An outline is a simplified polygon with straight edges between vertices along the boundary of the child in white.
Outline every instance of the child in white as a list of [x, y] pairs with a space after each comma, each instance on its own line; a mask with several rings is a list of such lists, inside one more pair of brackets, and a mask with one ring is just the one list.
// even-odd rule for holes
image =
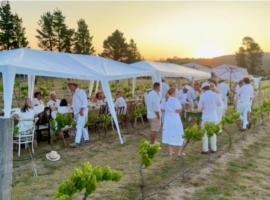
[[168, 90], [168, 95], [167, 99], [162, 101], [161, 108], [162, 112], [164, 112], [164, 120], [163, 127], [162, 142], [165, 144], [169, 145], [168, 147], [169, 155], [173, 155], [173, 151], [172, 146], [174, 146], [179, 147], [178, 154], [178, 156], [182, 156], [183, 152], [182, 153], [182, 149], [184, 142], [183, 136], [184, 132], [180, 116], [179, 114], [182, 108], [180, 103], [178, 99], [176, 97], [176, 88], [172, 88]]
[[[217, 123], [218, 121], [218, 109], [221, 104], [220, 100], [217, 94], [210, 90], [210, 86], [208, 82], [206, 82], [202, 84], [203, 93], [201, 94], [200, 99], [198, 106], [199, 110], [202, 110], [202, 127], [204, 127], [205, 123], [209, 122], [213, 123]], [[214, 134], [210, 139], [210, 147], [212, 152], [216, 152], [217, 150], [216, 140], [217, 140], [216, 134]], [[203, 138], [202, 152], [204, 153], [208, 152], [208, 137], [206, 132]]]

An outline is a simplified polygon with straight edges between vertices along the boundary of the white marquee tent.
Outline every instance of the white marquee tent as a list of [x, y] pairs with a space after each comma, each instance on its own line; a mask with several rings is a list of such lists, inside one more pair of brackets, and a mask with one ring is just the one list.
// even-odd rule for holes
[[4, 117], [10, 117], [12, 105], [13, 88], [16, 74], [25, 74], [29, 76], [28, 82], [29, 84], [29, 96], [32, 96], [34, 89], [34, 84], [35, 76], [41, 76], [87, 80], [96, 80], [101, 82], [103, 90], [108, 102], [108, 105], [116, 126], [120, 142], [122, 145], [123, 141], [118, 123], [109, 84], [109, 81], [123, 79], [132, 78], [142, 76], [152, 76], [148, 71], [134, 68], [126, 64], [95, 56], [89, 56], [63, 53], [59, 53], [22, 48], [13, 50], [0, 52], [0, 72], [2, 72], [4, 101]]
[[194, 69], [205, 72], [210, 73], [212, 72], [212, 69], [208, 67], [195, 63], [188, 63], [183, 65], [189, 68]]
[[175, 77], [173, 78], [179, 77], [196, 80], [207, 79], [211, 77], [210, 73], [200, 71], [183, 66], [175, 64], [170, 63], [152, 62], [145, 61], [141, 61], [130, 65], [139, 69], [146, 70], [150, 70], [151, 73], [154, 74], [154, 78], [153, 76], [154, 81], [161, 82], [162, 77]]
[[213, 69], [213, 72], [218, 78], [230, 81], [238, 82], [239, 81], [245, 77], [249, 75], [246, 69], [236, 66], [228, 64], [223, 64], [218, 66]]

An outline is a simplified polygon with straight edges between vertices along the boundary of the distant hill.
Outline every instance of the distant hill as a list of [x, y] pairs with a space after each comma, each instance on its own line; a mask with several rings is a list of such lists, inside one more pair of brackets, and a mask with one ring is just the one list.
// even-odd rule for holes
[[[235, 59], [235, 55], [225, 55], [218, 57], [210, 58], [204, 59], [206, 58], [179, 58], [177, 57], [169, 58], [165, 60], [162, 61], [165, 61], [180, 64], [190, 63], [191, 62], [196, 63], [207, 66], [212, 67], [214, 67], [223, 64], [236, 64]], [[267, 70], [265, 71], [270, 71], [270, 54], [269, 52], [265, 52], [263, 58], [263, 69]]]

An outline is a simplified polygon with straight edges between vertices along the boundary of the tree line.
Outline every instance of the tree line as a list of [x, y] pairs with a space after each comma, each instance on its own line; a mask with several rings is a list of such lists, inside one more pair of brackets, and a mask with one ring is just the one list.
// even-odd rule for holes
[[[37, 34], [36, 37], [38, 41], [38, 45], [41, 49], [49, 51], [65, 52], [70, 53], [92, 55], [97, 53], [93, 45], [93, 37], [90, 33], [89, 27], [84, 19], [79, 19], [77, 22], [77, 29], [70, 28], [66, 23], [66, 18], [60, 9], [56, 9], [42, 14], [38, 22]], [[12, 13], [10, 5], [8, 1], [2, 1], [0, 8], [0, 50], [7, 50], [25, 47], [29, 47], [29, 43], [26, 36], [25, 29], [22, 24], [22, 19], [16, 13]], [[119, 61], [127, 63], [132, 63], [143, 59], [134, 40], [127, 41], [122, 32], [116, 29], [103, 43], [103, 50], [99, 55]]]

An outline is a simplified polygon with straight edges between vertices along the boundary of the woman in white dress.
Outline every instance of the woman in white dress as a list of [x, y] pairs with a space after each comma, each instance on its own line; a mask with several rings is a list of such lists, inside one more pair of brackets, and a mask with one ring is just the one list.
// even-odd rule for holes
[[17, 119], [18, 121], [17, 127], [19, 128], [19, 132], [24, 132], [32, 129], [34, 125], [34, 121], [35, 113], [31, 106], [31, 102], [29, 98], [27, 98], [23, 103], [21, 109], [20, 109], [16, 112], [13, 115], [13, 117]]
[[162, 143], [168, 145], [168, 151], [170, 156], [174, 154], [173, 149], [173, 147], [178, 147], [178, 156], [183, 156], [183, 152], [182, 149], [184, 142], [183, 136], [184, 132], [181, 120], [179, 113], [180, 113], [182, 108], [180, 103], [178, 99], [176, 97], [176, 89], [174, 88], [170, 88], [172, 89], [169, 89], [167, 98], [161, 104], [161, 109], [164, 115], [163, 131], [162, 138]]

